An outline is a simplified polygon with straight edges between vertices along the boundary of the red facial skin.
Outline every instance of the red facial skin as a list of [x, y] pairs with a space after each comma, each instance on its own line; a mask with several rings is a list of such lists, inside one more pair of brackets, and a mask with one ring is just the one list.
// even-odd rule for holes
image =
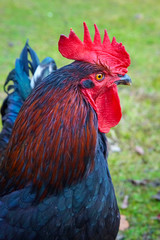
[[[101, 71], [93, 75], [92, 73], [89, 77], [89, 79], [94, 83], [94, 87], [89, 89], [85, 88], [82, 89], [82, 92], [96, 112], [98, 117], [98, 127], [100, 131], [105, 133], [109, 132], [110, 128], [115, 126], [116, 125], [117, 125], [120, 120], [122, 115], [121, 111], [120, 102], [118, 94], [117, 86], [115, 82], [116, 81], [120, 79], [117, 75], [112, 75], [107, 71]], [[97, 76], [102, 73], [102, 79], [98, 80], [97, 81]], [[87, 79], [83, 79], [82, 78], [81, 83], [86, 80]]]

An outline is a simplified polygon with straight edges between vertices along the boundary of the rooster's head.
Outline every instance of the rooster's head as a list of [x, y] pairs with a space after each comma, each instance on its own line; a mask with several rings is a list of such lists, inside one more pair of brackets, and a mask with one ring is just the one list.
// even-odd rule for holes
[[59, 50], [62, 55], [66, 58], [88, 63], [92, 64], [94, 69], [94, 73], [90, 74], [84, 78], [80, 80], [81, 91], [87, 99], [96, 112], [98, 117], [98, 127], [101, 132], [109, 132], [110, 128], [118, 124], [121, 118], [121, 110], [117, 87], [118, 84], [130, 85], [131, 81], [130, 77], [126, 74], [128, 71], [128, 67], [130, 64], [130, 59], [129, 55], [126, 51], [124, 46], [116, 41], [115, 36], [111, 43], [106, 30], [105, 30], [103, 42], [102, 44], [100, 33], [96, 25], [94, 25], [95, 31], [94, 41], [92, 42], [89, 31], [87, 27], [86, 23], [84, 23], [84, 41], [82, 42], [77, 36], [71, 28], [70, 33], [68, 37], [61, 35], [59, 42]]

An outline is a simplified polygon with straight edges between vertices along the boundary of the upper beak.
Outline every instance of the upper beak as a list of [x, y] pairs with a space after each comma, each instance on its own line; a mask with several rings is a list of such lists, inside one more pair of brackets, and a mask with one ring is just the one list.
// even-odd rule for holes
[[117, 75], [121, 78], [118, 80], [114, 82], [118, 85], [130, 85], [128, 86], [132, 85], [132, 82], [130, 77], [126, 74], [124, 76], [120, 75]]

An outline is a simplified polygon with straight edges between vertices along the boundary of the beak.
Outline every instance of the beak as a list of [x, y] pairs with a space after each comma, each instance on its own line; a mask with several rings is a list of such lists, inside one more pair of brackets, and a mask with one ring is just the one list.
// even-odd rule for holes
[[124, 76], [120, 75], [117, 75], [121, 78], [113, 83], [116, 83], [116, 85], [130, 85], [128, 86], [132, 85], [132, 82], [130, 77], [126, 74]]

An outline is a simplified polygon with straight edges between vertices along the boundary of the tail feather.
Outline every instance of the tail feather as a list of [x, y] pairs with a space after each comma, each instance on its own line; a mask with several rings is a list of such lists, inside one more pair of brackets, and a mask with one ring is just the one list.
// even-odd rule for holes
[[[26, 44], [22, 51], [20, 55], [20, 59], [23, 63], [24, 71], [27, 75], [28, 76], [29, 76], [29, 72], [30, 70], [33, 75], [37, 67], [40, 63], [39, 59], [35, 51], [29, 46], [28, 41], [28, 39], [26, 43]], [[30, 55], [31, 61], [29, 60], [28, 55]]]
[[33, 88], [42, 81], [44, 81], [42, 80], [52, 72], [56, 70], [57, 68], [55, 61], [51, 58], [50, 57], [46, 57], [39, 65], [36, 70], [31, 80], [31, 84], [30, 82], [31, 88]]
[[[29, 95], [34, 87], [46, 76], [53, 71], [56, 70], [56, 65], [53, 59], [49, 58], [45, 59], [40, 63], [37, 55], [33, 49], [29, 45], [27, 41], [20, 55], [20, 59], [16, 59], [15, 68], [9, 74], [4, 85], [4, 90], [7, 94], [7, 96], [3, 103], [1, 108], [2, 122], [3, 127], [0, 136], [0, 152], [2, 152], [6, 147], [10, 138], [12, 131], [13, 126], [19, 112], [25, 100]], [[36, 69], [40, 70], [37, 76]]]
[[[15, 78], [15, 82], [18, 92], [24, 101], [27, 98], [30, 93], [31, 93], [32, 89], [30, 85], [30, 74], [33, 75], [40, 62], [39, 61], [38, 57], [34, 50], [29, 46], [28, 41], [27, 41], [22, 51], [19, 59], [16, 59], [15, 66], [15, 71], [16, 75]], [[31, 61], [28, 59], [31, 58]]]

